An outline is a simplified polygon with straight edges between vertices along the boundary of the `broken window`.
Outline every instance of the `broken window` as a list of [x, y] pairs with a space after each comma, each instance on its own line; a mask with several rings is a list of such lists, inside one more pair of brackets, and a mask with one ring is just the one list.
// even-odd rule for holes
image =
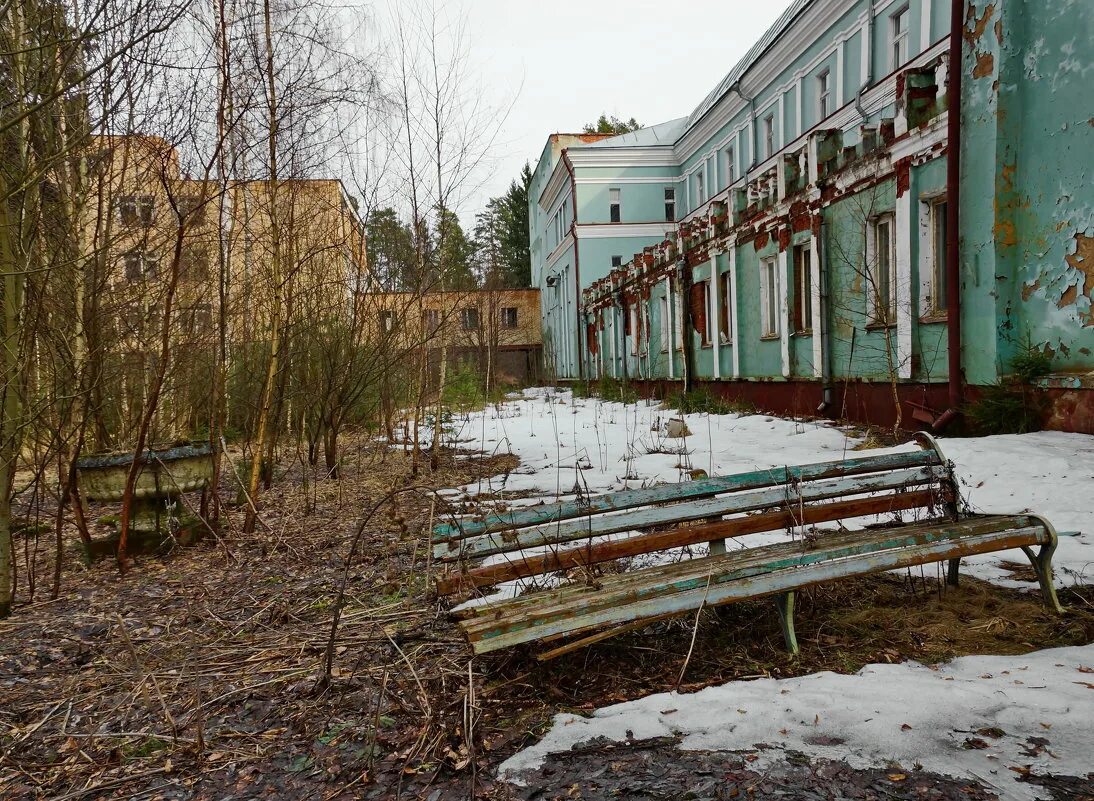
[[466, 307], [461, 310], [461, 319], [463, 329], [467, 331], [477, 330], [479, 326], [479, 312], [477, 308], [473, 307]]
[[794, 273], [794, 326], [797, 333], [811, 333], [813, 324], [812, 317], [812, 268], [811, 259], [812, 253], [809, 245], [797, 245], [793, 251]]
[[761, 306], [761, 317], [762, 337], [776, 337], [780, 335], [781, 331], [779, 308], [780, 291], [777, 261], [776, 256], [761, 260], [760, 272]]
[[874, 219], [872, 226], [872, 235], [867, 244], [872, 246], [867, 259], [869, 274], [868, 298], [869, 316], [872, 323], [886, 325], [894, 321], [893, 312], [895, 304], [895, 280], [894, 269], [895, 261], [894, 218], [892, 214], [886, 214]]
[[395, 327], [395, 313], [391, 310], [380, 310], [380, 321], [381, 331], [385, 333], [390, 333], [394, 331]]
[[820, 73], [817, 79], [818, 115], [818, 122], [827, 118], [831, 112], [831, 107], [830, 103], [831, 97], [831, 78], [830, 71], [826, 69]]
[[910, 13], [909, 8], [907, 4], [890, 16], [890, 71], [894, 71], [908, 60], [909, 23]]
[[692, 326], [700, 336], [702, 347], [710, 346], [712, 340], [710, 326], [711, 316], [708, 312], [711, 294], [709, 281], [705, 280], [694, 283], [691, 288], [690, 309]]
[[719, 328], [718, 335], [720, 344], [728, 344], [732, 342], [732, 318], [731, 273], [727, 272], [720, 276], [719, 295], [719, 311], [718, 322]]
[[138, 249], [125, 254], [124, 259], [125, 276], [127, 281], [137, 281], [143, 278], [155, 278], [158, 274], [159, 260], [157, 256]]
[[609, 188], [610, 215], [610, 223], [621, 223], [621, 193], [619, 188]]
[[503, 307], [500, 311], [500, 317], [501, 327], [505, 329], [516, 329], [518, 326], [518, 311], [517, 307]]
[[665, 222], [675, 222], [676, 218], [676, 205], [675, 188], [664, 188]]
[[422, 320], [423, 328], [427, 336], [431, 336], [435, 334], [440, 327], [440, 314], [439, 310], [433, 309], [425, 309], [422, 313]]

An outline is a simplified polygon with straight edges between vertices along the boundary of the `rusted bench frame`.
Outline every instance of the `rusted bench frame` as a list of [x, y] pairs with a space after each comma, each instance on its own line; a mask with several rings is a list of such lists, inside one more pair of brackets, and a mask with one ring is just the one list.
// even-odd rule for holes
[[[477, 654], [533, 640], [551, 640], [613, 626], [540, 656], [549, 657], [651, 622], [709, 605], [774, 595], [788, 649], [798, 651], [793, 621], [794, 590], [817, 583], [917, 564], [948, 560], [948, 583], [957, 584], [961, 557], [1018, 547], [1028, 555], [1037, 574], [1046, 603], [1059, 611], [1050, 566], [1058, 535], [1048, 521], [1036, 516], [961, 516], [959, 490], [951, 466], [932, 437], [920, 435], [921, 451], [754, 472], [617, 493], [440, 525], [434, 531], [434, 555], [438, 560], [459, 562], [458, 572], [437, 579], [438, 592], [445, 594], [702, 542], [711, 542], [711, 555], [674, 566], [647, 568], [599, 580], [604, 587], [628, 585], [651, 596], [644, 601], [625, 594], [613, 603], [609, 590], [572, 585], [470, 610], [462, 624]], [[724, 538], [918, 508], [943, 509], [946, 517], [908, 525], [840, 534], [836, 541], [845, 544], [846, 552], [826, 546], [833, 533], [822, 532], [815, 552], [792, 544], [724, 553]], [[470, 560], [545, 546], [553, 550], [537, 555], [520, 554], [492, 565], [472, 567]], [[639, 529], [647, 533], [617, 541], [592, 542], [591, 537]], [[706, 589], [698, 600], [693, 572], [709, 568]], [[581, 613], [567, 614], [567, 598], [576, 598]], [[656, 583], [662, 573], [674, 582], [666, 590]], [[844, 496], [879, 492], [889, 493], [845, 500]], [[562, 620], [548, 619], [554, 607], [559, 607]], [[735, 573], [737, 563], [748, 563], [746, 574]], [[721, 514], [757, 513], [721, 520]], [[599, 612], [591, 614], [587, 605], [596, 602]]]

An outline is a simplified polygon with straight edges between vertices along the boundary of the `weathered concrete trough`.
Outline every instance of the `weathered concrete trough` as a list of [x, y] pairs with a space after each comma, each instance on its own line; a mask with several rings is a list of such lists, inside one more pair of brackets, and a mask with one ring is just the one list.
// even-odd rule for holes
[[[197, 538], [206, 526], [199, 519], [182, 511], [179, 497], [186, 493], [205, 490], [213, 474], [213, 451], [210, 443], [188, 443], [164, 447], [149, 448], [144, 452], [140, 469], [136, 479], [130, 516], [129, 542], [134, 550], [158, 550], [173, 540], [185, 545]], [[133, 452], [114, 452], [87, 456], [77, 460], [78, 480], [82, 500], [104, 503], [122, 502], [127, 477], [134, 460]], [[114, 553], [120, 531], [118, 519], [106, 518], [115, 528], [114, 534], [104, 540], [93, 541], [89, 558]]]

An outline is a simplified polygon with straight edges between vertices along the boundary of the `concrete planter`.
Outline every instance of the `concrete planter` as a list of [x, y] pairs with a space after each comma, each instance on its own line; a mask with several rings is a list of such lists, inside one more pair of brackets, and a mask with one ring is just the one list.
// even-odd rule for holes
[[[210, 443], [196, 443], [163, 448], [151, 448], [145, 451], [142, 465], [135, 484], [130, 520], [130, 536], [135, 548], [159, 548], [174, 536], [184, 544], [194, 538], [202, 524], [194, 517], [184, 514], [178, 499], [180, 495], [205, 489], [212, 477], [213, 453]], [[78, 479], [82, 500], [117, 504], [122, 500], [127, 476], [133, 462], [133, 454], [129, 451], [88, 456], [77, 460]], [[113, 551], [119, 531], [104, 543], [93, 544], [92, 556]], [[118, 529], [118, 520], [111, 520], [114, 524]]]

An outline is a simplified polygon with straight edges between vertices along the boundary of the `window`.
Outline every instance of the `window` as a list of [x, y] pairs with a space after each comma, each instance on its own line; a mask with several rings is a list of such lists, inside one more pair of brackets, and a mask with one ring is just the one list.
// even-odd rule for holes
[[609, 191], [610, 213], [610, 223], [621, 223], [621, 196], [620, 189], [612, 187]]
[[136, 281], [145, 278], [155, 278], [158, 274], [159, 259], [156, 255], [139, 250], [128, 252], [124, 257], [125, 276], [127, 281]]
[[479, 326], [479, 312], [477, 308], [471, 307], [466, 307], [461, 310], [461, 316], [462, 326], [465, 331], [477, 330]]
[[146, 195], [140, 196], [123, 196], [118, 198], [115, 205], [117, 222], [126, 226], [134, 226], [139, 225], [147, 227], [152, 224], [154, 216], [154, 198]]
[[761, 310], [762, 338], [769, 338], [778, 337], [781, 333], [779, 309], [780, 292], [777, 260], [774, 256], [761, 261], [760, 270]]
[[180, 220], [192, 225], [199, 225], [204, 223], [206, 215], [206, 204], [200, 203], [200, 196], [190, 195], [183, 195], [178, 198], [177, 205], [178, 213]]
[[818, 115], [818, 122], [827, 118], [831, 112], [831, 107], [830, 103], [831, 97], [831, 78], [830, 71], [826, 69], [817, 77]]
[[893, 313], [895, 304], [895, 281], [894, 268], [895, 260], [894, 223], [893, 215], [889, 214], [876, 218], [873, 222], [872, 241], [867, 244], [872, 245], [867, 261], [870, 276], [867, 299], [870, 319], [872, 323], [886, 325], [892, 323], [894, 319]]
[[705, 165], [699, 168], [695, 173], [696, 183], [696, 206], [700, 205], [706, 200], [705, 191]]
[[706, 347], [711, 345], [713, 336], [712, 328], [713, 316], [711, 312], [710, 305], [712, 295], [710, 280], [705, 280], [697, 283], [693, 286], [692, 311], [693, 325], [697, 328], [701, 338], [701, 346]]
[[380, 310], [380, 321], [381, 331], [385, 333], [390, 333], [394, 331], [395, 327], [395, 313], [391, 310]]
[[948, 311], [948, 273], [949, 269], [947, 241], [948, 227], [948, 202], [943, 198], [932, 202], [929, 207], [931, 226], [931, 305], [930, 312], [936, 315], [945, 315]]
[[800, 245], [793, 248], [794, 271], [794, 324], [796, 333], [811, 333], [813, 324], [812, 317], [812, 280], [811, 249], [809, 245]]
[[518, 311], [517, 307], [503, 307], [500, 311], [500, 324], [503, 329], [516, 329], [518, 326]]
[[908, 60], [909, 22], [910, 13], [907, 5], [890, 16], [890, 71], [895, 70]]
[[730, 146], [724, 150], [726, 186], [732, 185], [736, 180], [736, 160], [734, 147]]
[[718, 320], [718, 335], [720, 344], [728, 344], [732, 342], [732, 318], [731, 275], [728, 271], [720, 276], [719, 295], [719, 302], [720, 306]]
[[422, 313], [422, 323], [424, 331], [427, 336], [432, 336], [440, 329], [440, 314], [439, 310], [433, 309], [425, 309]]
[[676, 207], [675, 188], [664, 188], [665, 221], [670, 222], [675, 222], [676, 218]]
[[763, 120], [764, 130], [764, 144], [765, 146], [764, 159], [770, 158], [775, 153], [775, 130], [774, 115], [769, 115]]
[[185, 248], [181, 253], [180, 264], [182, 277], [191, 281], [205, 281], [208, 277], [210, 260], [208, 251], [203, 245], [193, 245]]
[[670, 308], [668, 295], [660, 297], [660, 322], [661, 344], [661, 351], [665, 353], [669, 351], [671, 334], [670, 317], [669, 312]]
[[633, 357], [639, 355], [639, 342], [641, 338], [641, 334], [639, 312], [640, 303], [630, 303], [627, 307], [627, 315], [626, 330], [630, 337], [630, 352]]
[[622, 256], [615, 255], [611, 257], [611, 265], [612, 269], [616, 269], [622, 267]]

